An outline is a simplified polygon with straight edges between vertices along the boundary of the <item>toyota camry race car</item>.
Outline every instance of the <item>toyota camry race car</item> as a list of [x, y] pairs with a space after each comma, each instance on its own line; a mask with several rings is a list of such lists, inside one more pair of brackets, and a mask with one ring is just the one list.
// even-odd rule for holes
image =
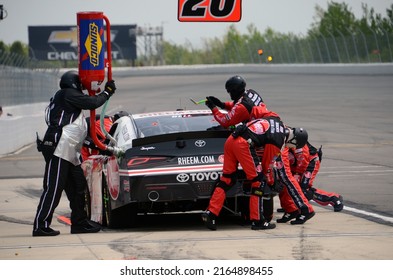
[[[88, 200], [88, 210], [93, 220], [109, 227], [128, 227], [134, 225], [137, 214], [180, 212], [205, 210], [216, 183], [222, 173], [224, 143], [231, 132], [221, 128], [212, 115], [211, 110], [189, 110], [187, 111], [172, 111], [152, 113], [136, 114], [122, 117], [115, 122], [111, 129], [110, 133], [116, 141], [116, 145], [125, 152], [121, 157], [109, 156], [93, 156], [82, 164], [89, 184], [90, 196]], [[226, 208], [237, 212], [237, 198], [245, 196], [240, 181], [227, 193]]]

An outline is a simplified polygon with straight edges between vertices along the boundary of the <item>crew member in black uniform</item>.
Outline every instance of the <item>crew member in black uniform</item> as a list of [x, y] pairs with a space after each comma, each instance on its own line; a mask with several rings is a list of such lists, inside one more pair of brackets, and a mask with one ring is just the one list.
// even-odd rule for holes
[[55, 236], [60, 234], [60, 232], [50, 227], [54, 212], [59, 203], [63, 189], [64, 189], [70, 202], [71, 214], [71, 233], [92, 233], [100, 231], [100, 227], [88, 220], [84, 207], [85, 191], [87, 187], [87, 182], [80, 164], [80, 153], [83, 142], [87, 134], [87, 125], [82, 110], [92, 110], [101, 106], [115, 93], [116, 87], [113, 80], [106, 82], [104, 91], [94, 96], [90, 96], [83, 93], [82, 85], [77, 71], [72, 70], [63, 74], [60, 81], [60, 88], [51, 99], [50, 103], [46, 110], [46, 120], [48, 127], [43, 140], [41, 141], [37, 138], [37, 149], [42, 152], [46, 163], [43, 184], [43, 191], [38, 205], [33, 227], [32, 236]]

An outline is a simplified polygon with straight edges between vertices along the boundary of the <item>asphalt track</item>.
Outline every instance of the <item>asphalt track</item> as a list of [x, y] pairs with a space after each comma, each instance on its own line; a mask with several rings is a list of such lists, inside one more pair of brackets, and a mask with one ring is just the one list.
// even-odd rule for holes
[[[333, 260], [393, 260], [393, 129], [392, 125], [393, 85], [392, 76], [244, 74], [249, 87], [259, 91], [270, 109], [279, 113], [287, 124], [293, 126], [303, 126], [309, 132], [310, 140], [315, 146], [323, 145], [324, 155], [320, 172], [315, 183], [315, 187], [342, 194], [345, 201], [345, 210], [336, 214], [331, 207], [315, 206], [316, 216], [303, 225], [278, 224], [276, 229], [268, 231], [251, 231], [249, 226], [240, 224], [236, 219], [226, 218], [219, 220], [218, 229], [215, 233], [204, 228], [198, 214], [149, 216], [141, 217], [139, 226], [133, 229], [115, 230], [104, 229], [101, 233], [86, 235], [70, 235], [68, 226], [54, 220], [52, 227], [61, 231], [61, 235], [51, 238], [31, 238], [32, 223], [42, 187], [43, 160], [32, 145], [0, 159], [0, 260], [102, 260]], [[229, 75], [211, 75], [136, 77], [115, 78], [118, 90], [108, 106], [110, 112], [125, 110], [134, 113], [168, 110], [201, 108], [205, 105], [195, 105], [189, 99], [199, 100], [212, 94], [223, 100], [229, 98], [223, 87]], [[70, 213], [65, 195], [56, 211], [56, 216]], [[282, 213], [275, 213], [276, 220]]]

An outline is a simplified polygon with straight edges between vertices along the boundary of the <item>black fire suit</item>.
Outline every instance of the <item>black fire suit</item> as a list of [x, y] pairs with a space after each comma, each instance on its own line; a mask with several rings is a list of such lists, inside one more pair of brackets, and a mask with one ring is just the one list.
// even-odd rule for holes
[[[90, 110], [95, 109], [103, 105], [110, 95], [104, 91], [98, 95], [92, 96], [86, 95], [81, 91], [71, 88], [65, 88], [56, 92], [49, 105], [46, 111], [46, 119], [48, 127], [43, 140], [39, 148], [42, 152], [45, 159], [45, 172], [43, 182], [43, 191], [38, 205], [34, 223], [33, 230], [40, 228], [47, 228], [50, 226], [54, 212], [59, 203], [63, 189], [64, 189], [70, 202], [71, 214], [71, 221], [72, 225], [83, 225], [87, 220], [87, 214], [84, 208], [84, 203], [85, 191], [87, 187], [87, 182], [80, 164], [73, 163], [58, 156], [54, 155], [55, 151], [63, 132], [63, 129], [66, 125], [74, 123], [82, 113], [82, 110]], [[79, 157], [78, 151], [76, 151], [75, 158]], [[76, 139], [82, 142], [84, 139]]]

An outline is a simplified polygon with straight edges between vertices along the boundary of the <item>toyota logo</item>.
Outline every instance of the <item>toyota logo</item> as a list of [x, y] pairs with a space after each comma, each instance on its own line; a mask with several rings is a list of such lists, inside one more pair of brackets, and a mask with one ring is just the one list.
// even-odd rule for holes
[[176, 178], [178, 182], [184, 183], [188, 181], [189, 179], [189, 175], [185, 173], [180, 173], [182, 174], [178, 174]]
[[204, 147], [206, 144], [207, 143], [203, 140], [196, 140], [195, 142], [195, 146], [198, 147]]

